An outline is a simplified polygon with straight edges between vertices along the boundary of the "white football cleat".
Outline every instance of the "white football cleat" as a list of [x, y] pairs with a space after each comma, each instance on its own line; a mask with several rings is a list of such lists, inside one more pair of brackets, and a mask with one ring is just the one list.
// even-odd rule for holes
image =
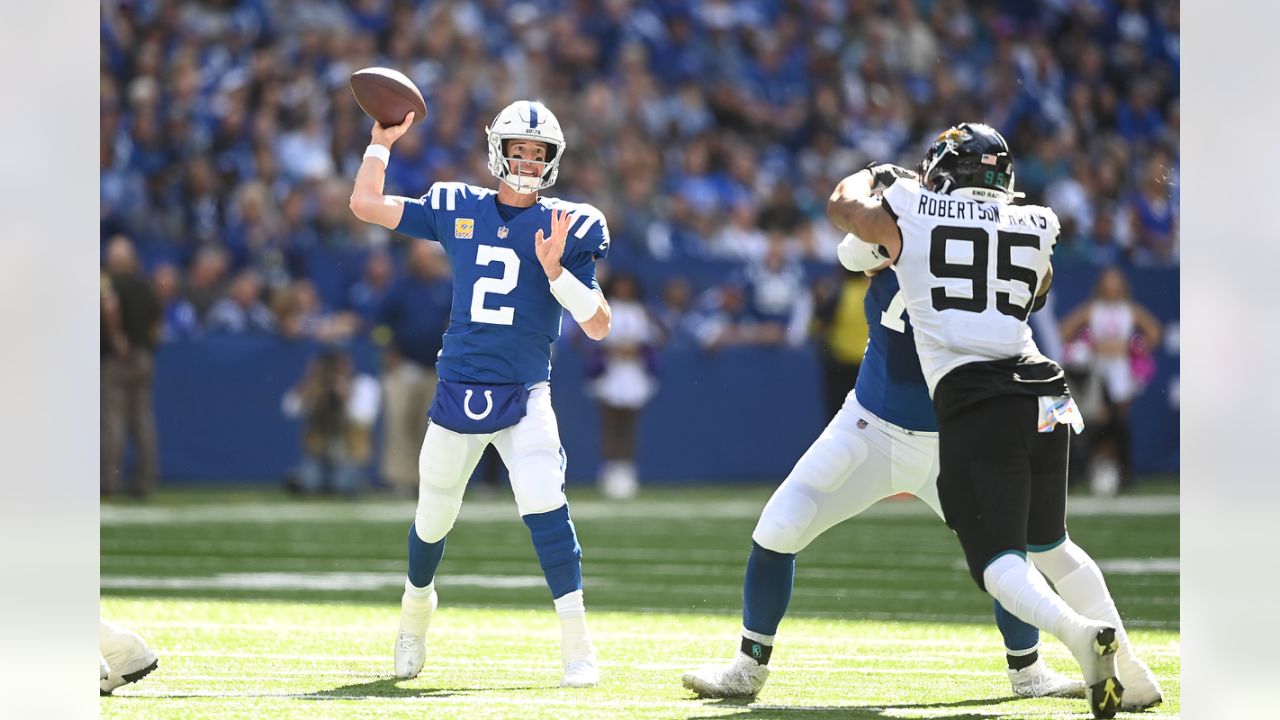
[[1117, 671], [1119, 680], [1124, 688], [1120, 708], [1128, 713], [1149, 709], [1162, 703], [1162, 691], [1158, 682], [1153, 673], [1133, 652], [1131, 646], [1122, 648], [1117, 655]]
[[685, 673], [682, 678], [684, 686], [701, 697], [722, 698], [753, 698], [761, 691], [769, 675], [769, 667], [758, 663], [747, 655], [739, 653], [731, 663], [724, 665], [709, 666]]
[[116, 689], [126, 684], [139, 681], [159, 666], [157, 657], [137, 633], [100, 622], [100, 672], [105, 669], [106, 675], [100, 679], [100, 695], [109, 695]]
[[1030, 698], [1049, 697], [1057, 697], [1080, 698], [1084, 697], [1085, 685], [1081, 680], [1070, 678], [1049, 668], [1044, 662], [1042, 658], [1038, 658], [1032, 665], [1016, 670], [1011, 669], [1007, 670], [1011, 683], [1013, 692], [1018, 696]]
[[564, 668], [564, 673], [560, 683], [561, 687], [582, 688], [593, 687], [599, 684], [600, 675], [593, 646], [589, 639], [571, 643], [562, 643], [562, 656]]
[[1087, 688], [1087, 699], [1095, 718], [1112, 718], [1119, 708], [1124, 687], [1117, 679], [1115, 657], [1119, 644], [1115, 628], [1102, 623], [1091, 622], [1082, 628], [1080, 633], [1067, 644], [1081, 668]]
[[438, 604], [438, 597], [434, 587], [426, 600], [415, 597], [406, 592], [402, 598], [402, 614], [394, 651], [395, 673], [398, 679], [411, 679], [419, 674], [425, 662], [426, 652], [426, 636], [431, 618]]

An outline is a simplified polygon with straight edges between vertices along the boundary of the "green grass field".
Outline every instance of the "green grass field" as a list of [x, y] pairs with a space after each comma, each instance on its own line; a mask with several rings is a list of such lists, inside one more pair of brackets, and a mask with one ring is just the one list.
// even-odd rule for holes
[[[781, 627], [768, 686], [755, 703], [695, 700], [679, 683], [685, 669], [731, 657], [740, 625], [741, 578], [752, 528], [769, 487], [647, 491], [639, 501], [616, 505], [571, 488], [571, 506], [582, 544], [589, 620], [602, 664], [603, 685], [589, 690], [559, 689], [558, 625], [527, 534], [509, 496], [469, 499], [452, 534], [437, 583], [442, 603], [432, 623], [427, 666], [416, 680], [396, 681], [390, 670], [412, 500], [299, 501], [269, 492], [172, 490], [145, 504], [103, 504], [101, 572], [103, 616], [141, 632], [161, 657], [158, 671], [100, 701], [104, 718], [751, 718], [1051, 718], [1088, 716], [1084, 700], [1024, 700], [1011, 696], [989, 599], [970, 583], [954, 536], [918, 501], [888, 501], [825, 534], [800, 556], [790, 613]], [[1165, 686], [1165, 705], [1140, 717], [1179, 716], [1179, 602], [1177, 497], [1157, 493], [1105, 503], [1072, 499], [1071, 535], [1099, 560], [1136, 643]], [[1072, 659], [1060, 643], [1047, 637], [1041, 653], [1059, 670], [1073, 671]]]

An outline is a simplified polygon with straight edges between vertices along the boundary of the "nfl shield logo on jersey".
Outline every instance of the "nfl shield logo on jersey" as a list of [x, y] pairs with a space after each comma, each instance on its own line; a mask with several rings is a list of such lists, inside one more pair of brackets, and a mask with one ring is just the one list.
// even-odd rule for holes
[[504, 239], [508, 236], [509, 230], [507, 226], [502, 226], [498, 229], [496, 234], [499, 239]]
[[470, 218], [457, 218], [455, 221], [455, 239], [472, 239], [474, 231], [474, 220]]

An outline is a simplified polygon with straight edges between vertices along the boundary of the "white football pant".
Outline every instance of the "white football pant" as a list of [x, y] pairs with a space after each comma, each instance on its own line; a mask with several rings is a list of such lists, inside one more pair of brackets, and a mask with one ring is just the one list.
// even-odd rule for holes
[[466, 485], [485, 448], [491, 443], [495, 446], [508, 470], [520, 516], [551, 511], [565, 504], [564, 479], [566, 459], [561, 446], [548, 383], [542, 381], [531, 388], [526, 415], [516, 424], [492, 434], [460, 434], [432, 422], [427, 429], [419, 457], [419, 496], [415, 520], [417, 535], [427, 543], [438, 542], [450, 531], [459, 512]]
[[851, 390], [840, 410], [774, 493], [764, 509], [752, 536], [756, 543], [775, 552], [793, 554], [799, 552], [829, 528], [864, 511], [879, 500], [901, 493], [909, 493], [924, 501], [939, 517], [943, 517], [936, 486], [939, 469], [937, 433], [909, 431], [886, 422], [862, 407]]

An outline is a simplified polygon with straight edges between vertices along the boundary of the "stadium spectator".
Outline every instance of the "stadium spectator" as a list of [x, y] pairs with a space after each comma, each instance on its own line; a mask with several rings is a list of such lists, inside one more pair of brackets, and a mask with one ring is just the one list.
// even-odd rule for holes
[[437, 381], [435, 363], [448, 322], [452, 296], [448, 264], [438, 244], [418, 239], [410, 246], [407, 275], [394, 285], [376, 314], [375, 338], [385, 344], [382, 375], [384, 414], [381, 472], [383, 478], [395, 492], [414, 496], [419, 485], [418, 454], [427, 426], [427, 411], [433, 401]]
[[1130, 406], [1154, 371], [1151, 354], [1158, 346], [1162, 326], [1148, 310], [1132, 298], [1127, 279], [1122, 271], [1113, 267], [1101, 273], [1090, 299], [1075, 309], [1062, 320], [1061, 335], [1070, 348], [1064, 351], [1072, 365], [1088, 367], [1085, 385], [1080, 391], [1082, 410], [1092, 426], [1087, 425], [1086, 438], [1092, 447], [1090, 486], [1095, 494], [1112, 495], [1131, 483], [1129, 411]]
[[262, 289], [261, 279], [255, 270], [242, 270], [232, 281], [226, 296], [217, 301], [210, 309], [206, 323], [207, 333], [212, 334], [229, 334], [234, 335], [275, 333], [277, 328], [276, 318], [273, 312], [261, 301]]
[[635, 461], [639, 417], [642, 409], [657, 389], [654, 368], [654, 350], [661, 331], [642, 301], [640, 286], [632, 275], [614, 274], [607, 283], [605, 294], [610, 300], [612, 322], [610, 334], [595, 347], [599, 350], [593, 354], [589, 389], [599, 404], [602, 460], [598, 481], [599, 488], [606, 497], [613, 499], [629, 499], [638, 492], [640, 483]]
[[123, 235], [112, 237], [107, 246], [105, 273], [101, 280], [101, 494], [108, 497], [121, 489], [127, 440], [134, 442], [135, 476], [129, 491], [134, 497], [144, 497], [155, 488], [158, 478], [158, 456], [152, 390], [154, 367], [153, 352], [162, 319], [160, 303], [150, 284], [142, 274], [131, 240]]
[[357, 493], [364, 485], [368, 465], [372, 455], [372, 429], [380, 408], [378, 381], [371, 376], [356, 372], [350, 357], [343, 351], [329, 349], [312, 358], [303, 377], [282, 399], [282, 410], [287, 417], [303, 422], [302, 457], [290, 488], [303, 494], [314, 494], [327, 491], [348, 495]]
[[749, 315], [763, 326], [779, 325], [783, 330], [782, 342], [792, 345], [799, 345], [807, 338], [813, 311], [813, 298], [807, 286], [803, 269], [798, 262], [787, 257], [784, 242], [779, 236], [770, 240], [764, 258], [747, 266], [745, 274], [746, 282], [744, 287]]
[[225, 276], [227, 272], [229, 260], [226, 252], [220, 246], [207, 245], [200, 248], [196, 253], [182, 294], [184, 299], [191, 305], [199, 321], [204, 322], [211, 308], [225, 293]]
[[712, 288], [700, 295], [694, 321], [694, 331], [700, 348], [710, 353], [737, 346], [781, 346], [787, 342], [788, 329], [786, 323], [778, 319], [761, 318], [750, 311], [744, 283], [730, 283]]
[[331, 312], [324, 308], [313, 284], [306, 280], [296, 280], [282, 291], [276, 304], [275, 313], [279, 320], [279, 330], [282, 336], [291, 340], [306, 338], [326, 343], [341, 343], [349, 339], [359, 327], [359, 321], [356, 315], [347, 311]]
[[662, 334], [663, 346], [680, 349], [692, 348], [697, 345], [697, 328], [696, 315], [692, 312], [693, 300], [693, 292], [689, 281], [683, 277], [677, 276], [668, 279], [663, 286], [659, 303], [652, 313]]
[[394, 261], [388, 252], [381, 250], [371, 252], [366, 261], [361, 278], [347, 290], [344, 306], [346, 310], [353, 313], [358, 317], [361, 331], [366, 332], [373, 326], [378, 310], [390, 291], [395, 280], [395, 272]]
[[180, 273], [177, 267], [170, 263], [160, 263], [152, 271], [151, 283], [161, 308], [162, 320], [158, 341], [163, 342], [191, 339], [199, 336], [200, 332], [199, 320], [193, 304], [180, 296]]

